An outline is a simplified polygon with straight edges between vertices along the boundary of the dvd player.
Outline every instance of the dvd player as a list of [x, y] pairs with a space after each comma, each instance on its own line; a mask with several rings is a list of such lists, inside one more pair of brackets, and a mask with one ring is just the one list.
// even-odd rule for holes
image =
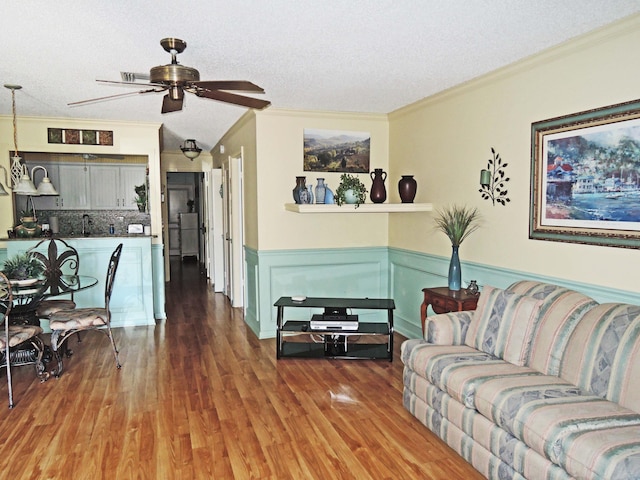
[[335, 316], [330, 315], [314, 314], [309, 324], [311, 330], [350, 331], [354, 331], [358, 330], [358, 315], [347, 315], [340, 319], [336, 319]]

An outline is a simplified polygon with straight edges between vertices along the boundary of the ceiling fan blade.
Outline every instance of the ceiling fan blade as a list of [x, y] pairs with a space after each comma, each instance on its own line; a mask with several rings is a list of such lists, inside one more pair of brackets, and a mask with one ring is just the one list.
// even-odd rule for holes
[[121, 97], [130, 96], [140, 94], [150, 93], [155, 92], [161, 92], [165, 89], [152, 88], [152, 89], [143, 90], [134, 92], [129, 92], [118, 94], [101, 97], [94, 98], [70, 103], [66, 104], [69, 106], [74, 106], [97, 102], [104, 101]]
[[156, 86], [162, 88], [168, 88], [168, 86], [160, 83], [142, 82], [134, 82], [118, 81], [108, 80], [96, 79], [96, 82], [102, 83], [113, 84], [123, 85], [140, 86]]
[[271, 104], [267, 101], [243, 96], [223, 91], [216, 90], [196, 89], [195, 94], [200, 97], [205, 97], [211, 99], [256, 109], [263, 109]]
[[260, 87], [248, 81], [196, 81], [194, 82], [190, 82], [191, 85], [209, 90], [223, 90], [244, 91], [249, 92], [264, 93], [264, 90]]
[[167, 93], [164, 98], [161, 113], [163, 114], [182, 110], [183, 102], [183, 96], [176, 100], [172, 99], [169, 93]]

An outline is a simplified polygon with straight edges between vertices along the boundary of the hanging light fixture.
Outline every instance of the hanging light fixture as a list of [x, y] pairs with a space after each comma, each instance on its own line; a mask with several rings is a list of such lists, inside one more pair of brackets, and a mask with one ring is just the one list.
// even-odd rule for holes
[[196, 158], [201, 154], [202, 149], [198, 147], [194, 139], [186, 139], [183, 144], [180, 148], [185, 156], [191, 160]]
[[37, 195], [59, 195], [48, 176], [48, 172], [46, 168], [42, 166], [34, 166], [31, 171], [31, 178], [35, 181], [35, 171], [41, 168], [44, 172], [44, 177], [38, 185], [37, 190]]
[[[5, 84], [4, 87], [10, 89], [12, 94], [12, 109], [13, 121], [14, 153], [11, 165], [11, 178], [13, 186], [13, 192], [18, 195], [30, 195], [34, 196], [45, 195], [59, 195], [50, 180], [46, 168], [40, 166], [36, 166], [32, 169], [30, 178], [29, 172], [26, 166], [22, 164], [21, 159], [18, 153], [17, 140], [17, 125], [16, 114], [15, 91], [23, 88], [19, 85], [9, 84]], [[44, 177], [36, 189], [33, 180], [34, 172], [38, 169], [44, 170]]]
[[13, 186], [16, 187], [19, 183], [23, 175], [23, 166], [21, 162], [21, 158], [18, 154], [17, 141], [17, 125], [16, 114], [15, 91], [23, 87], [19, 85], [9, 84], [4, 84], [5, 88], [10, 89], [12, 97], [13, 132], [14, 146], [14, 154], [12, 158], [11, 171], [11, 177]]

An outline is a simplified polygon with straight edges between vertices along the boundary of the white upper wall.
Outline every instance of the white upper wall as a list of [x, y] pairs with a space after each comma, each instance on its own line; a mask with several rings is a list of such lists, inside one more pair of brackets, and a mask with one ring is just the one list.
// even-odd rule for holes
[[[300, 214], [284, 211], [285, 203], [294, 203], [292, 192], [296, 181], [296, 176], [306, 176], [307, 183], [315, 186], [318, 178], [324, 178], [334, 193], [339, 183], [340, 174], [332, 172], [304, 172], [303, 167], [303, 133], [305, 129], [319, 129], [369, 132], [371, 136], [370, 169], [381, 168], [388, 171], [388, 124], [386, 115], [331, 112], [318, 112], [270, 109], [247, 113], [221, 140], [212, 152], [215, 166], [227, 156], [237, 156], [242, 148], [244, 153], [245, 231], [245, 245], [253, 249], [266, 250], [387, 246], [388, 214]], [[388, 187], [393, 181], [390, 177], [387, 183], [388, 197], [399, 201], [396, 187]], [[358, 175], [369, 190], [372, 182], [368, 174]], [[219, 153], [220, 145], [224, 145], [225, 154]]]
[[[465, 241], [460, 250], [462, 260], [504, 268], [602, 285], [627, 290], [635, 290], [640, 282], [640, 270], [629, 267], [640, 262], [640, 250], [534, 240], [528, 239], [531, 151], [531, 126], [534, 122], [640, 98], [640, 17], [636, 16], [610, 27], [541, 54], [390, 114], [390, 173], [414, 173], [418, 182], [417, 202], [432, 202], [436, 208], [455, 203], [478, 207], [484, 219], [484, 226]], [[446, 256], [452, 252], [447, 238], [433, 228], [433, 214], [390, 216], [389, 245], [395, 247]], [[478, 191], [480, 170], [486, 167], [493, 146], [507, 164], [506, 172], [511, 179], [507, 185], [511, 202], [505, 207], [482, 199]]]

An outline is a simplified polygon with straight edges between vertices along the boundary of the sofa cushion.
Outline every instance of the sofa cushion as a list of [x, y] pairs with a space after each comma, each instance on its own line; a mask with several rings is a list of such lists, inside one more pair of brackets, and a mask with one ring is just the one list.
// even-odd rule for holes
[[529, 348], [539, 312], [541, 301], [530, 297], [488, 286], [485, 286], [481, 294], [473, 317], [466, 336], [465, 344], [519, 366], [525, 365]]
[[535, 281], [520, 281], [509, 286], [506, 290], [529, 296], [543, 301], [539, 311], [539, 316], [532, 339], [531, 346], [526, 364], [536, 370], [549, 375], [559, 375], [561, 359], [571, 333], [584, 314], [592, 308], [598, 305], [596, 301], [580, 293], [561, 286]]
[[447, 346], [433, 345], [420, 340], [408, 340], [402, 343], [401, 356], [404, 365], [442, 390], [461, 403], [470, 408], [475, 408], [474, 403], [475, 390], [477, 385], [488, 379], [503, 376], [540, 374], [528, 368], [517, 366], [486, 353], [465, 345], [459, 346]]
[[571, 475], [575, 478], [589, 478], [607, 480], [611, 479], [620, 480], [636, 480], [640, 478], [640, 426], [634, 425], [602, 429], [584, 430], [573, 432], [563, 438], [558, 449], [557, 462]]
[[[490, 379], [476, 386], [475, 397], [475, 406], [479, 412], [553, 462], [562, 466], [561, 456], [565, 454], [565, 441], [568, 436], [580, 432], [609, 429], [613, 427], [640, 426], [640, 415], [617, 404], [593, 395], [586, 394], [577, 387], [568, 383], [557, 377], [542, 375], [541, 376], [498, 378]], [[574, 460], [581, 458], [579, 453], [574, 453]], [[589, 464], [586, 459], [582, 458], [582, 463]]]
[[567, 344], [563, 358], [560, 373], [561, 377], [589, 392], [617, 403], [640, 413], [640, 389], [634, 387], [634, 381], [640, 377], [640, 306], [614, 303], [598, 305], [587, 312], [575, 328]]

